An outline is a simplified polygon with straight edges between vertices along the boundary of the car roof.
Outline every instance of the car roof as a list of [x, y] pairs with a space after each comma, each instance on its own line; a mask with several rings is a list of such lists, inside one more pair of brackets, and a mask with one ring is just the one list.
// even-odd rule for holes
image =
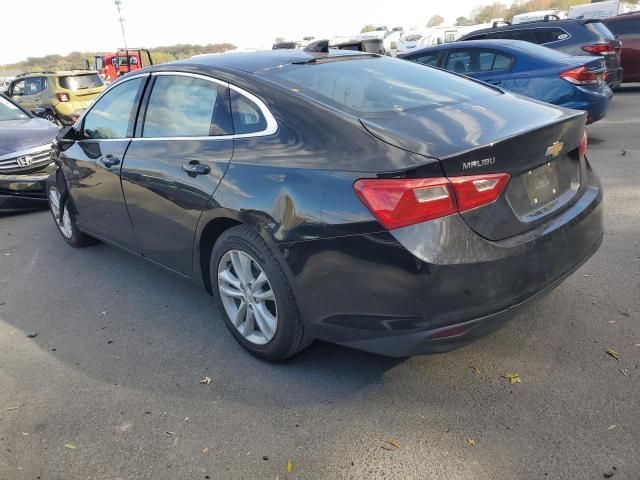
[[68, 76], [90, 74], [94, 74], [98, 72], [90, 70], [62, 70], [60, 71], [48, 71], [32, 72], [19, 75], [16, 79], [33, 77], [34, 76]]
[[482, 33], [498, 32], [512, 30], [525, 30], [529, 28], [549, 27], [558, 26], [566, 27], [576, 25], [583, 25], [587, 23], [603, 22], [601, 19], [561, 19], [557, 20], [549, 20], [551, 21], [540, 20], [511, 24], [499, 25], [495, 27], [490, 27], [472, 31], [464, 35], [462, 38]]
[[268, 50], [245, 52], [228, 52], [217, 54], [203, 55], [170, 63], [174, 65], [189, 65], [232, 69], [250, 73], [254, 73], [285, 65], [310, 61], [317, 59], [327, 59], [341, 57], [367, 55], [371, 56], [373, 54], [349, 50], [329, 49], [329, 52], [311, 52], [295, 49], [280, 49], [278, 50]]

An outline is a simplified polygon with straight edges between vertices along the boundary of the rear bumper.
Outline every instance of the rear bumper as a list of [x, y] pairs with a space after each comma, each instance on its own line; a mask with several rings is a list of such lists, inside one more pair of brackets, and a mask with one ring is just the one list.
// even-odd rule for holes
[[622, 67], [619, 66], [614, 68], [607, 68], [607, 82], [612, 89], [618, 86], [622, 83], [624, 78], [624, 71]]
[[595, 253], [601, 243], [603, 234], [602, 188], [594, 174], [590, 173], [587, 187], [579, 200], [566, 211], [532, 231], [498, 242], [489, 241], [475, 234], [458, 215], [378, 234], [360, 235], [288, 245], [284, 253], [293, 274], [299, 305], [309, 333], [313, 337], [372, 352], [398, 357], [451, 350], [464, 345], [494, 330], [524, 307], [548, 293]]
[[49, 207], [46, 190], [46, 181], [50, 174], [54, 172], [55, 168], [53, 164], [51, 164], [42, 170], [27, 174], [20, 174], [0, 175], [0, 213], [30, 211]]
[[605, 85], [603, 91], [593, 91], [586, 88], [575, 87], [580, 92], [572, 101], [561, 105], [562, 107], [586, 111], [587, 113], [587, 124], [591, 124], [605, 117], [610, 108], [613, 95], [612, 90]]

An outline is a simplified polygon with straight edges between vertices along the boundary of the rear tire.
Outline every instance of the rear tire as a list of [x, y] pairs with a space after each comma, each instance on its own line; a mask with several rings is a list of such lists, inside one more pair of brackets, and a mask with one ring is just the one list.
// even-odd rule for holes
[[46, 113], [45, 119], [49, 121], [57, 126], [61, 126], [62, 124], [55, 113], [49, 110], [47, 110], [47, 115]]
[[49, 208], [59, 232], [62, 236], [66, 243], [73, 247], [78, 248], [84, 247], [98, 242], [95, 239], [85, 234], [78, 229], [76, 220], [71, 208], [71, 198], [67, 202], [64, 211], [62, 222], [59, 222], [60, 201], [61, 195], [55, 180], [55, 175], [47, 180], [47, 194], [49, 202]]
[[273, 362], [282, 361], [298, 353], [309, 345], [312, 340], [305, 336], [304, 327], [291, 286], [280, 262], [273, 251], [256, 231], [244, 225], [239, 225], [224, 232], [218, 239], [213, 248], [210, 263], [210, 276], [212, 283], [213, 296], [228, 329], [243, 348], [258, 358]]

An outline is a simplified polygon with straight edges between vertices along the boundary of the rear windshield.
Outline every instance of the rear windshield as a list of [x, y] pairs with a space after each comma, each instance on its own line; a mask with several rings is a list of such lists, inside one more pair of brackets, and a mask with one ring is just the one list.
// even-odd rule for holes
[[499, 92], [475, 82], [446, 72], [410, 62], [382, 57], [363, 56], [349, 59], [322, 61], [316, 64], [294, 65], [265, 71], [262, 74], [274, 82], [292, 90], [315, 98], [338, 107], [346, 107], [359, 115], [376, 113], [399, 112], [419, 108], [435, 108], [445, 105], [469, 101], [476, 98], [500, 94]]
[[514, 42], [510, 45], [539, 59], [554, 61], [559, 60], [566, 60], [569, 56], [568, 54], [543, 46], [528, 42], [520, 41]]
[[589, 22], [585, 24], [585, 25], [589, 30], [596, 34], [605, 39], [610, 40], [615, 38], [609, 29], [601, 22]]
[[60, 87], [71, 90], [79, 90], [99, 87], [104, 84], [102, 79], [99, 74], [82, 74], [84, 75], [63, 76], [59, 78]]

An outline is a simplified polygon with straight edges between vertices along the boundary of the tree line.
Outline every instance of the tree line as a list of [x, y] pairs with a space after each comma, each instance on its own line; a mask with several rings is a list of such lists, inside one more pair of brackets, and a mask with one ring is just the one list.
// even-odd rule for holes
[[[87, 59], [91, 65], [94, 55], [105, 52], [81, 52], [75, 51], [65, 56], [59, 55], [48, 55], [40, 57], [28, 57], [27, 60], [11, 64], [0, 66], [0, 70], [19, 70], [25, 72], [44, 70], [53, 70], [78, 69], [85, 68]], [[227, 43], [217, 44], [198, 45], [192, 44], [180, 44], [153, 48], [149, 48], [154, 64], [163, 63], [190, 57], [199, 54], [218, 53], [237, 48], [233, 44]]]

